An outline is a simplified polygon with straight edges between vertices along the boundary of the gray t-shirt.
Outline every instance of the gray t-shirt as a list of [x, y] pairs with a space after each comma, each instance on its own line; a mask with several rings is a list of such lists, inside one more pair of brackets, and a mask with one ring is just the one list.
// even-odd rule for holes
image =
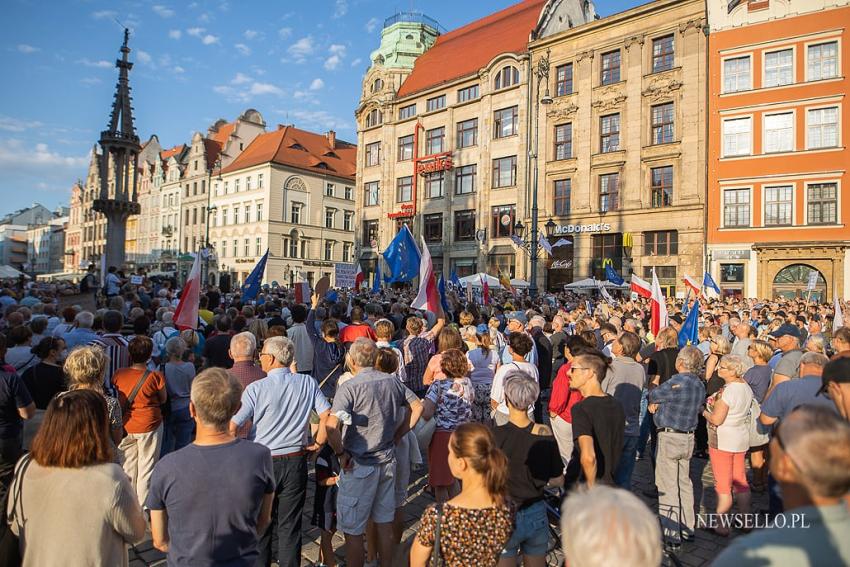
[[780, 383], [767, 398], [761, 408], [765, 415], [782, 420], [798, 406], [806, 404], [822, 405], [835, 411], [835, 405], [830, 399], [818, 393], [822, 385], [822, 379], [817, 376], [807, 376], [796, 380], [792, 380]]
[[623, 408], [626, 418], [625, 436], [639, 436], [639, 418], [642, 392], [646, 385], [647, 379], [645, 367], [629, 357], [618, 357], [613, 360], [611, 367], [601, 385], [604, 392], [612, 396], [619, 401]]
[[795, 349], [784, 353], [774, 368], [774, 373], [787, 376], [793, 380], [799, 378], [800, 360], [803, 354], [802, 350]]
[[393, 438], [396, 426], [404, 415], [404, 409], [407, 405], [404, 385], [394, 376], [369, 368], [361, 371], [356, 375], [339, 386], [331, 410], [332, 415], [343, 412], [349, 416], [351, 422], [346, 428], [343, 441], [344, 449], [349, 452], [358, 464], [372, 466], [390, 462], [394, 455]]

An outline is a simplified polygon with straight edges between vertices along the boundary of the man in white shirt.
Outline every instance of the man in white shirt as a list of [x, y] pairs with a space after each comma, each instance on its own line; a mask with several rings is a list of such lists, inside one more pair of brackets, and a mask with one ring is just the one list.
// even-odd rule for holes
[[293, 325], [287, 331], [287, 336], [291, 339], [294, 344], [295, 350], [295, 359], [297, 372], [301, 374], [312, 374], [314, 350], [312, 340], [307, 331], [305, 324], [308, 315], [306, 306], [299, 304], [293, 306], [291, 311], [292, 315]]
[[[497, 425], [503, 425], [508, 422], [509, 414], [504, 395], [504, 380], [507, 375], [518, 370], [527, 374], [539, 383], [539, 373], [536, 365], [526, 361], [526, 355], [533, 349], [533, 341], [527, 334], [515, 331], [508, 336], [506, 349], [510, 354], [511, 360], [500, 367], [495, 374], [491, 387], [491, 407], [494, 411], [493, 418]], [[533, 404], [528, 410], [529, 416], [533, 416]]]
[[117, 274], [117, 268], [114, 266], [110, 266], [105, 279], [105, 290], [107, 298], [119, 295], [122, 281]]

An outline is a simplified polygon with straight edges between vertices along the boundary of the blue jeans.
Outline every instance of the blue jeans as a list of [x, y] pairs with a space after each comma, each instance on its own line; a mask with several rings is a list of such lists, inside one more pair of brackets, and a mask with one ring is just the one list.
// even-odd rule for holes
[[624, 436], [624, 443], [623, 448], [617, 468], [615, 472], [614, 479], [615, 483], [622, 488], [630, 491], [631, 485], [631, 479], [635, 465], [639, 436], [627, 436]]
[[548, 537], [549, 533], [546, 527], [548, 523], [545, 504], [542, 500], [516, 512], [514, 531], [502, 552], [501, 557], [515, 557], [520, 553], [525, 556], [545, 556], [548, 550]]
[[192, 442], [195, 423], [190, 414], [188, 407], [177, 410], [172, 410], [165, 421], [161, 455], [163, 456], [170, 452], [178, 450], [186, 446]]

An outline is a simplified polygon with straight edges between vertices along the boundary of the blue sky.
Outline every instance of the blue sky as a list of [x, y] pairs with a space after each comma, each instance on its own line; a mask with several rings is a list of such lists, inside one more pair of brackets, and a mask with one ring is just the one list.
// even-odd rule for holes
[[[116, 19], [131, 28], [131, 58], [136, 64], [131, 74], [137, 131], [143, 140], [156, 133], [164, 148], [183, 143], [221, 117], [231, 120], [249, 106], [259, 110], [271, 128], [280, 122], [318, 131], [334, 128], [342, 139], [357, 142], [353, 115], [370, 52], [378, 46], [383, 19], [402, 9], [423, 11], [449, 30], [513, 4], [516, 0], [432, 1], [330, 0], [222, 0], [193, 2], [120, 0], [7, 0], [4, 4], [4, 34], [0, 44], [0, 70], [5, 79], [0, 98], [0, 215], [37, 201], [51, 208], [68, 201], [71, 184], [86, 173], [89, 151], [107, 122], [117, 74], [114, 64], [123, 35]], [[641, 2], [624, 0], [598, 0], [597, 11], [605, 16]]]

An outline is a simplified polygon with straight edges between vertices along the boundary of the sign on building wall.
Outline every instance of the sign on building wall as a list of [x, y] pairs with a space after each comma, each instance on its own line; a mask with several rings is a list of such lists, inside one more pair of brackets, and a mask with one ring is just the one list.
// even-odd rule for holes
[[356, 265], [349, 263], [337, 263], [334, 265], [335, 269], [335, 287], [344, 288], [353, 288], [355, 284]]

